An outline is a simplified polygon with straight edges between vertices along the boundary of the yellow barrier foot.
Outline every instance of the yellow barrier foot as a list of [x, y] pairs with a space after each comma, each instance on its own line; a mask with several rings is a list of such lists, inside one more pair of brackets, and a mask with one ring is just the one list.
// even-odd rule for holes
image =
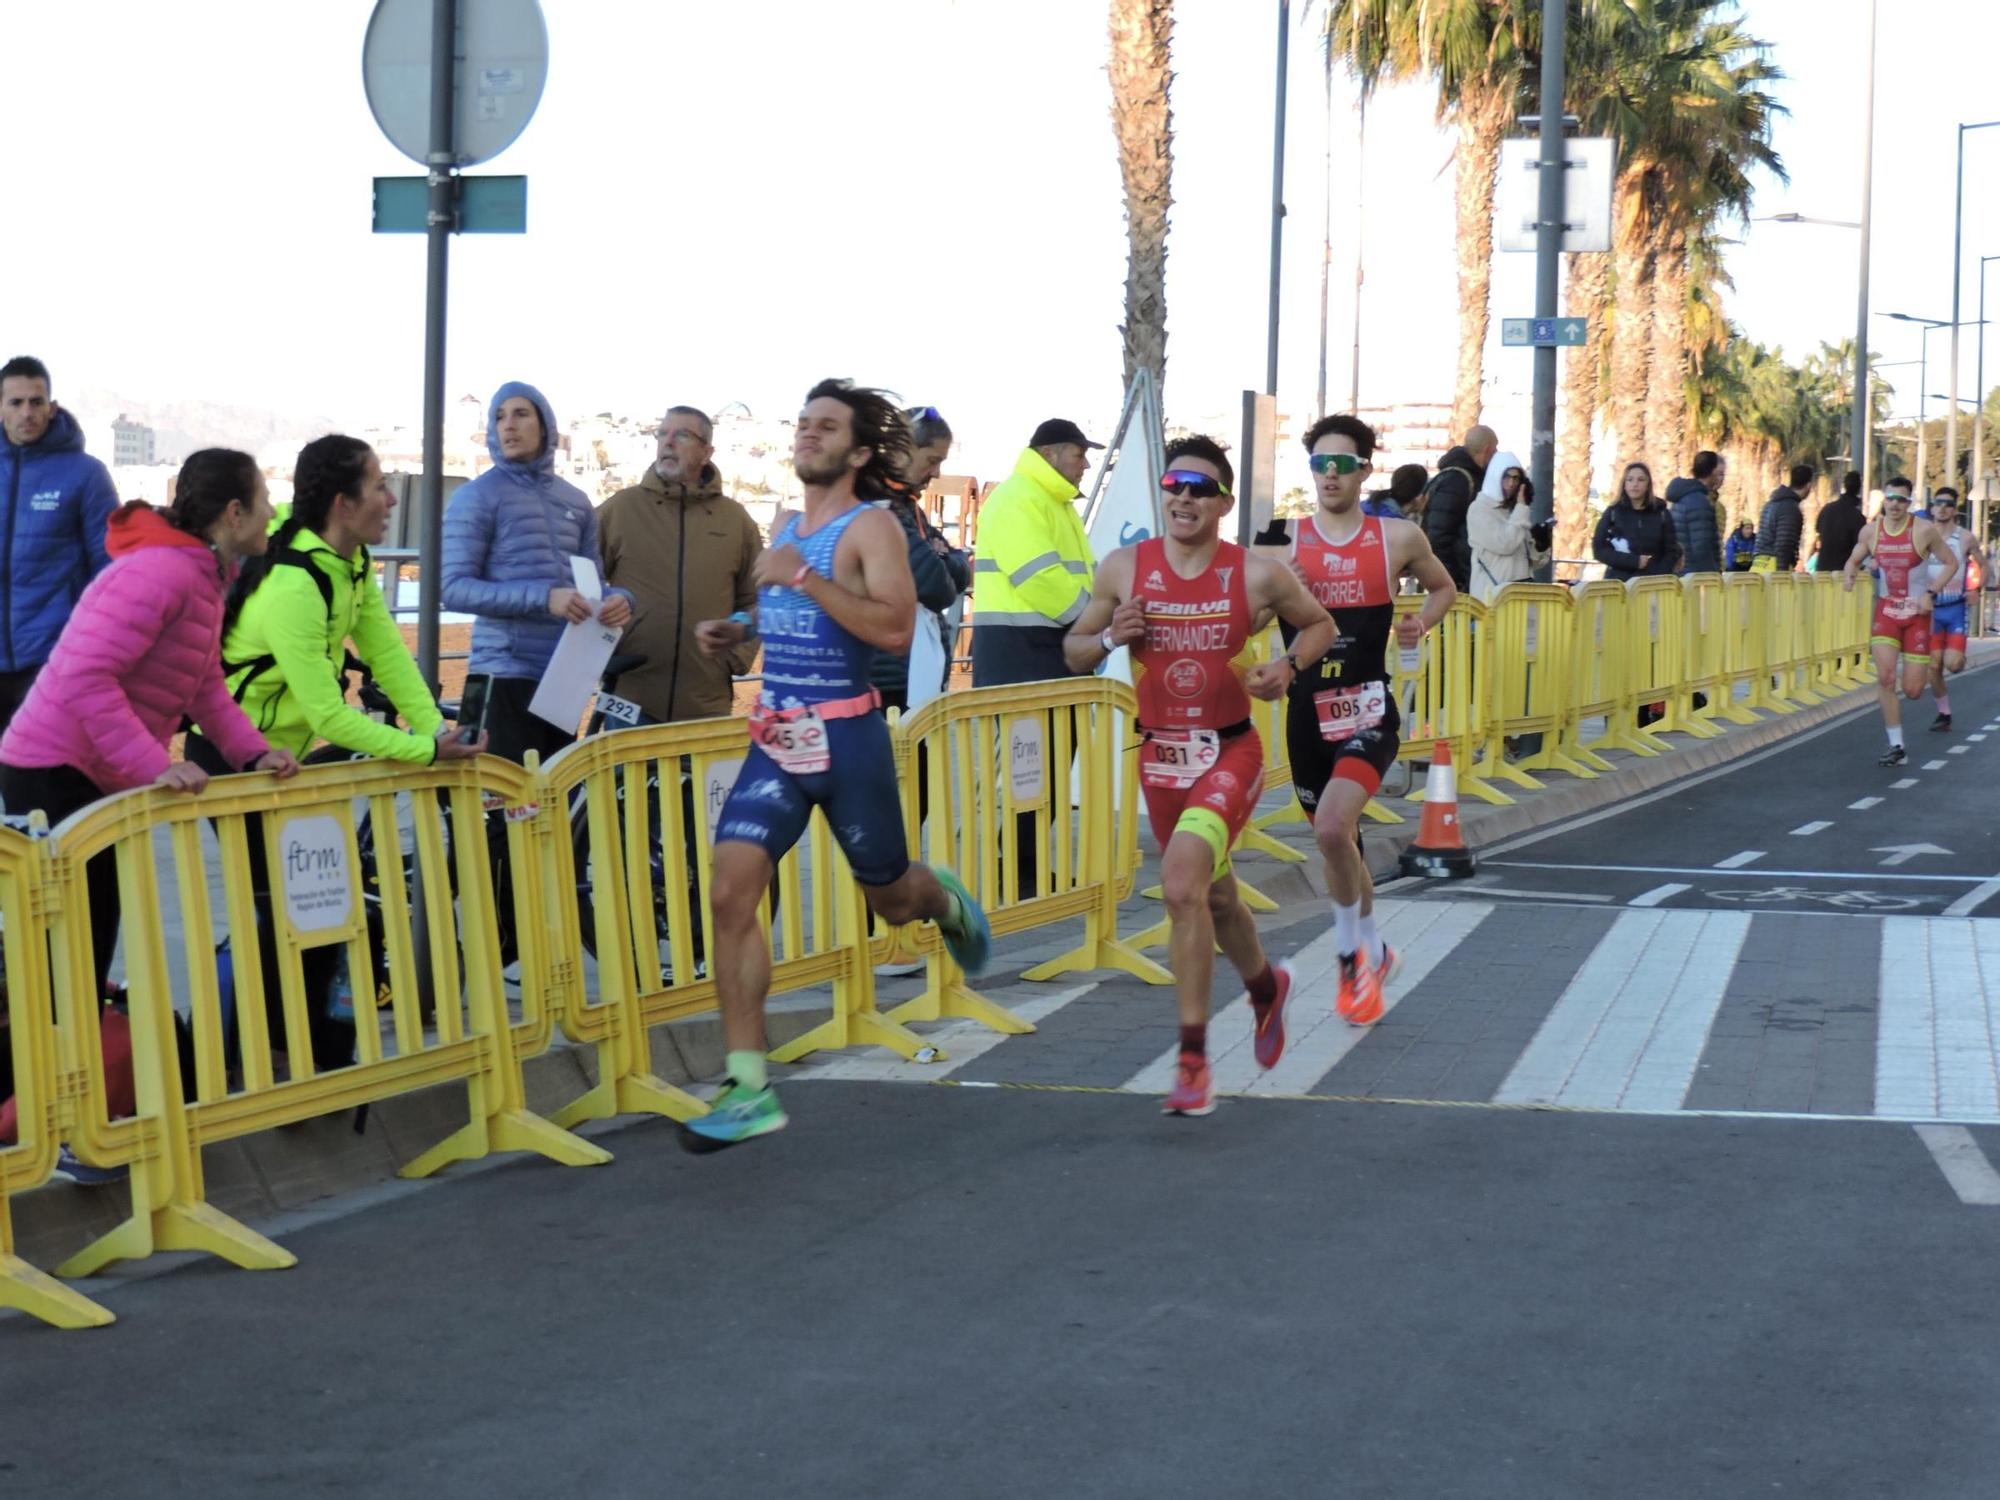
[[412, 1179], [426, 1177], [457, 1161], [480, 1159], [495, 1151], [526, 1151], [542, 1155], [562, 1165], [582, 1166], [606, 1164], [612, 1159], [609, 1152], [526, 1110], [506, 1110], [490, 1118], [477, 1118], [398, 1170], [398, 1176]]
[[1142, 951], [1149, 948], [1166, 946], [1169, 940], [1170, 930], [1170, 921], [1164, 918], [1137, 934], [1126, 937], [1123, 941], [1133, 950]]
[[1736, 724], [1744, 725], [1762, 722], [1754, 710], [1732, 700], [1721, 704], [1712, 703], [1708, 713], [1711, 718], [1725, 718]]
[[966, 1019], [978, 1022], [999, 1033], [1013, 1035], [1033, 1033], [1036, 1028], [1007, 1009], [979, 994], [961, 982], [953, 981], [934, 993], [930, 990], [884, 1014], [884, 1020], [890, 1024], [951, 1019]]
[[1536, 779], [1521, 765], [1507, 760], [1502, 756], [1489, 756], [1477, 764], [1477, 775], [1481, 777], [1499, 777], [1527, 790], [1543, 790], [1545, 785]]
[[147, 1213], [137, 1213], [115, 1229], [89, 1245], [56, 1268], [59, 1276], [82, 1279], [119, 1260], [140, 1260], [156, 1252], [191, 1251], [211, 1254], [245, 1270], [275, 1270], [296, 1266], [296, 1255], [206, 1203], [174, 1203]]
[[1153, 900], [1164, 900], [1163, 885], [1157, 885], [1142, 890], [1138, 893], [1142, 898]]
[[0, 1255], [0, 1307], [17, 1308], [57, 1328], [74, 1329], [107, 1326], [116, 1320], [110, 1311], [15, 1255]]
[[1024, 981], [1043, 982], [1068, 974], [1108, 969], [1125, 973], [1152, 985], [1166, 985], [1174, 982], [1171, 973], [1138, 951], [1138, 944], [1128, 938], [1089, 941], [1070, 951], [1024, 972], [1021, 977]]
[[707, 1107], [693, 1095], [651, 1074], [622, 1077], [602, 1082], [550, 1117], [550, 1123], [567, 1130], [584, 1121], [630, 1114], [654, 1114], [681, 1121], [697, 1118], [707, 1112]]
[[1246, 881], [1239, 874], [1234, 877], [1238, 891], [1244, 901], [1253, 911], [1272, 912], [1279, 910], [1279, 903], [1264, 894]]
[[944, 1061], [947, 1055], [933, 1043], [884, 1016], [878, 1009], [845, 1016], [836, 1014], [826, 1022], [770, 1053], [769, 1060], [789, 1064], [815, 1051], [874, 1045], [890, 1049], [907, 1061], [917, 1059], [921, 1053], [927, 1061]]
[[1237, 851], [1260, 853], [1285, 863], [1305, 862], [1307, 855], [1275, 839], [1260, 829], [1252, 822], [1239, 837], [1236, 846]]
[[1371, 797], [1364, 805], [1363, 815], [1370, 820], [1384, 824], [1399, 824], [1405, 821], [1401, 816]]
[[1530, 771], [1549, 771], [1562, 773], [1582, 779], [1596, 779], [1599, 772], [1560, 749], [1551, 748], [1544, 751], [1520, 763], [1521, 768]]

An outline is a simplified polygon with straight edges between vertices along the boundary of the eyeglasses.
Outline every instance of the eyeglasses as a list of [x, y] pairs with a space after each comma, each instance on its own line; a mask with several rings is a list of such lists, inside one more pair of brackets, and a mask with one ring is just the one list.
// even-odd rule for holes
[[1230, 491], [1218, 480], [1210, 476], [1192, 471], [1169, 470], [1161, 477], [1160, 486], [1163, 492], [1178, 495], [1190, 495], [1196, 498], [1211, 498], [1230, 495]]
[[1309, 461], [1311, 471], [1316, 475], [1323, 476], [1330, 473], [1346, 476], [1356, 473], [1363, 463], [1357, 455], [1334, 453], [1333, 454], [1312, 454]]

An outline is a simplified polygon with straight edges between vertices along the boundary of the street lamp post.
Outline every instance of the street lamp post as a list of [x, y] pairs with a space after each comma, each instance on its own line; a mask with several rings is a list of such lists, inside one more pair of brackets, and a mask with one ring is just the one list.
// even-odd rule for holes
[[1945, 320], [1933, 320], [1902, 313], [1885, 313], [1884, 316], [1894, 320], [1922, 325], [1920, 340], [1920, 384], [1915, 485], [1923, 502], [1928, 502], [1930, 494], [1925, 475], [1927, 452], [1926, 406], [1925, 401], [1927, 390], [1927, 342], [1929, 333], [1938, 328], [1952, 326]]
[[1951, 366], [1948, 388], [1953, 399], [1947, 422], [1947, 475], [1952, 478], [1956, 475], [1959, 349], [1963, 199], [1963, 167], [1965, 136], [1969, 131], [2000, 127], [2000, 119], [1974, 123], [1960, 123], [1957, 127], [1957, 156], [1953, 245], [1953, 264]]
[[[1860, 231], [1857, 331], [1854, 346], [1854, 368], [1850, 381], [1850, 392], [1861, 393], [1868, 391], [1868, 356], [1867, 333], [1869, 290], [1870, 197], [1871, 149], [1868, 164], [1864, 166], [1862, 219], [1858, 222], [1831, 219], [1790, 212], [1755, 217], [1754, 221], [1815, 225]], [[1850, 446], [1863, 477], [1863, 493], [1867, 493], [1871, 467], [1870, 421], [1863, 397], [1858, 396], [1851, 403]], [[1872, 43], [1871, 39], [1870, 93], [1870, 117], [1872, 122]], [[1871, 38], [1873, 8], [1871, 3]]]
[[1976, 367], [1973, 427], [1973, 469], [1970, 486], [1976, 490], [1974, 521], [1975, 533], [1983, 546], [1986, 536], [1987, 509], [1990, 503], [1990, 481], [1985, 473], [1983, 443], [1986, 392], [1984, 372], [1984, 345], [1986, 268], [1989, 263], [2000, 259], [2000, 254], [1981, 256], [1978, 263], [1979, 295], [1979, 330], [1976, 340]]

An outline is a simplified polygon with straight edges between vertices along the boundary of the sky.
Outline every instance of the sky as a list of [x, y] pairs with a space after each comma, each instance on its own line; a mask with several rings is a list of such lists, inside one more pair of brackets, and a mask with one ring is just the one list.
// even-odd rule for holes
[[[528, 175], [528, 234], [457, 237], [452, 252], [448, 385], [453, 396], [519, 377], [543, 386], [560, 416], [742, 401], [760, 416], [787, 413], [817, 377], [842, 373], [942, 409], [962, 438], [957, 468], [990, 474], [1051, 414], [1107, 429], [1120, 409], [1124, 226], [1105, 72], [1105, 0], [755, 0], [544, 0], [552, 62], [540, 110], [514, 146], [475, 170]], [[423, 239], [370, 233], [371, 178], [417, 172], [374, 125], [359, 65], [372, 0], [68, 0], [8, 7], [0, 83], [15, 134], [14, 251], [0, 286], [0, 344], [41, 355], [64, 382], [155, 400], [202, 399], [322, 415], [348, 425], [416, 421], [422, 407]], [[1306, 414], [1316, 402], [1322, 214], [1333, 201], [1329, 404], [1346, 405], [1357, 237], [1364, 252], [1361, 402], [1448, 400], [1456, 341], [1451, 138], [1425, 85], [1378, 93], [1358, 150], [1353, 84], [1338, 75], [1329, 112], [1309, 0], [1293, 5], [1279, 405]], [[1241, 392], [1264, 379], [1276, 6], [1253, 0], [1179, 0], [1174, 48], [1175, 182], [1169, 260], [1168, 421], [1235, 427]], [[2000, 50], [2000, 8], [1985, 0], [1888, 0], [1879, 46], [1872, 291], [1876, 309], [1949, 316], [1954, 124], [2000, 117], [2000, 91], [1981, 70]], [[1792, 182], [1762, 184], [1756, 209], [1852, 220], [1859, 213], [1867, 0], [1746, 0], [1745, 16], [1787, 74], [1775, 142]], [[1797, 356], [1854, 331], [1858, 236], [1841, 228], [1759, 223], [1736, 229], [1729, 310], [1747, 333]], [[1499, 349], [1497, 319], [1532, 312], [1532, 255], [1498, 257], [1490, 412], [1524, 454], [1528, 352]], [[1965, 256], [2000, 253], [2000, 129], [1967, 135]], [[1917, 357], [1916, 329], [1874, 318], [1870, 333], [1883, 361]], [[1915, 369], [1894, 369], [1897, 414], [1916, 408]], [[1930, 337], [1932, 390], [1945, 390], [1946, 333]], [[1960, 389], [1971, 392], [1974, 330], [1966, 330]]]

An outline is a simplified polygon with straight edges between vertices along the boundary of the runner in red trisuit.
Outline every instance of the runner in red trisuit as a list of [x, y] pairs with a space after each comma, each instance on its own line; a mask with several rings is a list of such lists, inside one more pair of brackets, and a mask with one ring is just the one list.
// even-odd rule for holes
[[[1165, 535], [1117, 549], [1099, 567], [1092, 599], [1065, 639], [1065, 656], [1073, 671], [1093, 671], [1121, 644], [1133, 647], [1144, 794], [1153, 831], [1164, 852], [1162, 873], [1180, 1018], [1180, 1050], [1175, 1086], [1164, 1103], [1167, 1114], [1206, 1115], [1215, 1105], [1206, 1052], [1214, 951], [1218, 943], [1245, 982], [1255, 1018], [1254, 1048], [1259, 1066], [1271, 1068], [1282, 1054], [1289, 972], [1269, 964], [1231, 872], [1229, 850], [1254, 810], [1263, 786], [1263, 748], [1250, 720], [1250, 698], [1276, 700], [1301, 668], [1312, 666], [1333, 640], [1333, 622], [1286, 567], [1219, 538], [1220, 519], [1232, 508], [1233, 471], [1220, 445], [1197, 435], [1168, 444], [1163, 478]], [[1287, 656], [1238, 670], [1237, 660], [1275, 616], [1298, 632]]]
[[1878, 676], [1878, 696], [1889, 744], [1878, 765], [1897, 767], [1907, 760], [1896, 683], [1898, 657], [1902, 664], [1902, 695], [1914, 701], [1921, 697], [1929, 675], [1931, 603], [1928, 572], [1922, 564], [1927, 557], [1943, 568], [1940, 592], [1956, 591], [1964, 569], [1941, 533], [1932, 523], [1911, 515], [1911, 485], [1905, 478], [1885, 483], [1882, 513], [1864, 527], [1844, 569], [1843, 589], [1852, 591], [1860, 565], [1872, 556], [1882, 576], [1871, 631], [1871, 648]]

